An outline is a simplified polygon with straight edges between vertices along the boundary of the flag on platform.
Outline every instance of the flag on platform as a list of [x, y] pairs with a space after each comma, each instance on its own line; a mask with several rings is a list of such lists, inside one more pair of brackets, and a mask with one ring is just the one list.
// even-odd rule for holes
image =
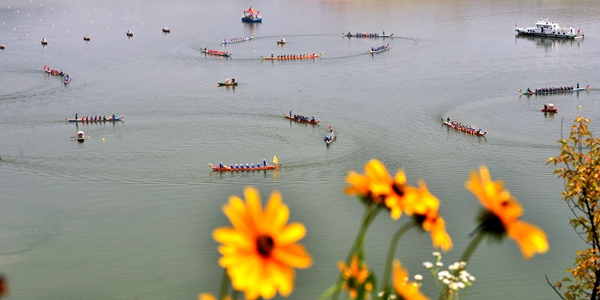
[[518, 25], [516, 21], [515, 26], [516, 28]]
[[276, 164], [278, 164], [278, 159], [276, 155], [275, 155], [273, 159], [273, 162]]
[[580, 33], [580, 29], [578, 29], [577, 34], [579, 34]]

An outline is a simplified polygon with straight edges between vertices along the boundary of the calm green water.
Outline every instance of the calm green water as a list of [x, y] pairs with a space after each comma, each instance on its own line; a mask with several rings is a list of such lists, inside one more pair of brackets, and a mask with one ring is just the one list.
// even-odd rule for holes
[[[291, 220], [303, 222], [309, 231], [303, 242], [314, 257], [314, 267], [297, 272], [296, 288], [290, 299], [316, 299], [337, 277], [336, 262], [344, 258], [357, 232], [363, 209], [356, 199], [343, 195], [344, 179], [349, 170], [361, 171], [368, 159], [379, 158], [392, 173], [403, 167], [412, 185], [422, 178], [441, 201], [441, 210], [456, 248], [443, 256], [447, 265], [457, 260], [468, 242], [480, 204], [463, 186], [470, 171], [487, 164], [494, 179], [501, 179], [525, 208], [524, 219], [542, 227], [548, 235], [551, 251], [525, 262], [514, 242], [481, 244], [467, 269], [478, 279], [468, 293], [472, 299], [546, 299], [554, 296], [543, 275], [555, 282], [573, 262], [575, 250], [585, 247], [568, 224], [570, 212], [560, 199], [563, 186], [544, 161], [560, 151], [556, 142], [578, 114], [591, 118], [594, 132], [600, 133], [599, 60], [600, 5], [595, 1], [495, 2], [467, 1], [259, 1], [251, 3], [203, 1], [7, 1], [0, 6], [0, 43], [7, 45], [0, 55], [0, 271], [8, 276], [12, 299], [195, 299], [199, 292], [217, 292], [221, 274], [212, 229], [229, 223], [220, 210], [230, 195], [241, 195], [245, 185], [257, 186], [265, 200], [273, 190], [280, 190], [291, 211]], [[397, 255], [413, 274], [425, 274], [425, 292], [435, 299], [435, 289], [421, 262], [432, 260], [429, 236], [415, 231], [402, 238]], [[580, 29], [587, 35], [583, 41], [514, 38], [514, 22], [521, 27], [532, 26], [541, 16]], [[408, 219], [394, 222], [382, 214], [367, 235], [368, 264], [381, 276], [391, 234]], [[277, 155], [283, 166], [280, 171], [227, 174], [212, 173], [206, 164], [256, 163]], [[517, 89], [579, 84], [592, 86], [587, 92], [520, 98]], [[439, 120], [448, 117], [488, 130], [487, 138], [478, 138], [447, 130]], [[69, 124], [62, 120], [76, 115], [125, 115], [125, 122], [114, 124]], [[315, 61], [262, 61], [260, 55], [314, 53], [325, 53]], [[347, 39], [340, 34], [346, 32], [393, 32], [392, 39]], [[290, 111], [322, 120], [316, 127], [291, 122], [281, 116]], [[239, 17], [250, 4], [263, 15], [263, 24], [243, 24]], [[63, 70], [73, 76], [69, 86], [41, 71], [44, 65]], [[200, 46], [232, 52], [231, 60], [200, 54]], [[222, 46], [218, 40], [254, 34], [256, 40]], [[338, 134], [337, 141], [327, 148], [322, 140], [331, 124]], [[555, 103], [560, 113], [546, 116], [539, 111], [545, 102]], [[216, 82], [233, 77], [240, 83], [237, 88], [216, 88]], [[372, 56], [367, 54], [370, 48], [392, 43], [392, 50]], [[81, 144], [71, 139], [81, 129], [89, 138]], [[282, 36], [288, 41], [284, 47], [275, 44]], [[135, 33], [130, 40], [123, 33], [130, 29]], [[171, 28], [170, 35], [160, 32], [165, 25]], [[49, 45], [43, 48], [38, 41], [45, 37]], [[84, 42], [81, 37], [88, 34], [92, 41]]]

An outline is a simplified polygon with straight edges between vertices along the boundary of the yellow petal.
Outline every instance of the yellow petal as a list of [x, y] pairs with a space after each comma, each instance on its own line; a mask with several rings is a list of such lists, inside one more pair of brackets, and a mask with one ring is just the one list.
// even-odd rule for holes
[[278, 247], [273, 250], [272, 254], [273, 260], [283, 263], [296, 268], [309, 268], [312, 264], [312, 258], [303, 246], [299, 244], [294, 244], [283, 247]]
[[516, 241], [519, 246], [524, 258], [528, 259], [532, 257], [537, 253], [546, 253], [549, 249], [549, 245], [547, 241], [546, 234], [538, 227], [532, 224], [522, 221], [518, 221], [507, 228], [508, 235]]
[[295, 222], [297, 223], [292, 223], [279, 232], [276, 237], [276, 241], [277, 245], [283, 246], [294, 243], [303, 238], [306, 234], [306, 230], [303, 224]]

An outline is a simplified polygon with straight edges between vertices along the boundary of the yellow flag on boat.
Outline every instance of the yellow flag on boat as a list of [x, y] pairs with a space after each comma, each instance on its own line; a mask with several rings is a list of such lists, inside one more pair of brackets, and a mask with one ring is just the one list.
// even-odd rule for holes
[[278, 159], [276, 155], [275, 155], [273, 159], [273, 163], [278, 164]]

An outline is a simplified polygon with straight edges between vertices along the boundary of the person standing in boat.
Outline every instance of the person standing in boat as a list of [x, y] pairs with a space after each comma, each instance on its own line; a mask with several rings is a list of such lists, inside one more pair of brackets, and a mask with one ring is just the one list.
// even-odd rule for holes
[[577, 88], [580, 88], [580, 86], [578, 82], [577, 84]]
[[263, 161], [264, 168], [265, 167], [267, 166], [267, 162], [265, 158]]

